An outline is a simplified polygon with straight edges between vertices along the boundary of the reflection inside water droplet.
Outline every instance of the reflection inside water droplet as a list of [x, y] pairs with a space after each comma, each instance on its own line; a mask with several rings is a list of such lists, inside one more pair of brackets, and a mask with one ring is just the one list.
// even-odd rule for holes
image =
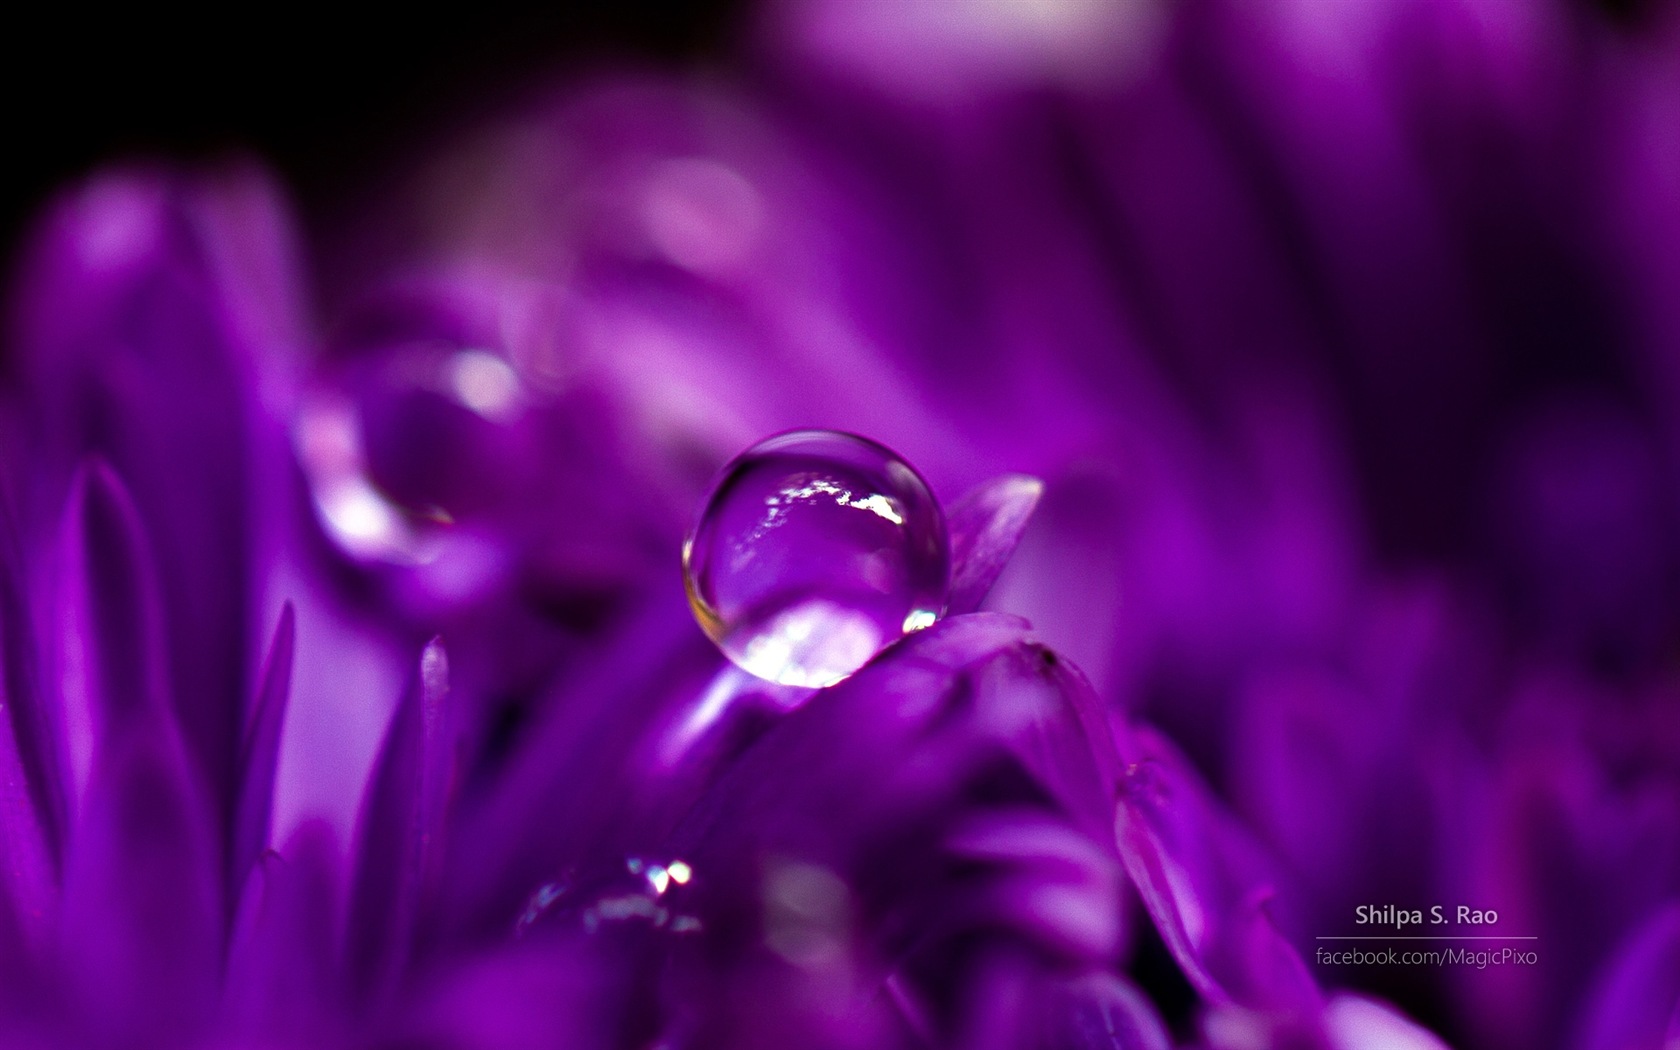
[[842, 680], [903, 634], [932, 624], [945, 609], [951, 561], [944, 517], [928, 486], [900, 457], [873, 441], [840, 432], [809, 430], [779, 435], [754, 446], [725, 467], [683, 549], [685, 584], [699, 624], [733, 662], [756, 676], [785, 685], [823, 687]]

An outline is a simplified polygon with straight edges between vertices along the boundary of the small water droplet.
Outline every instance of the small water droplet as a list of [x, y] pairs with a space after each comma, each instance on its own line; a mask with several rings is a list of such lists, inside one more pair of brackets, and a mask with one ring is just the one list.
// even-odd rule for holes
[[944, 516], [924, 480], [894, 452], [866, 438], [832, 431], [806, 430], [774, 436], [746, 451], [724, 469], [683, 549], [685, 583], [692, 608], [703, 629], [732, 661], [755, 676], [786, 685], [824, 687], [844, 679], [905, 633], [930, 625], [945, 611], [950, 575], [949, 544]]
[[700, 919], [683, 909], [683, 889], [695, 878], [692, 866], [680, 859], [662, 863], [629, 856], [622, 864], [581, 877], [574, 876], [541, 885], [530, 897], [515, 924], [515, 936], [524, 937], [538, 927], [569, 927], [591, 933], [616, 925], [638, 925], [675, 934], [691, 934], [702, 929]]

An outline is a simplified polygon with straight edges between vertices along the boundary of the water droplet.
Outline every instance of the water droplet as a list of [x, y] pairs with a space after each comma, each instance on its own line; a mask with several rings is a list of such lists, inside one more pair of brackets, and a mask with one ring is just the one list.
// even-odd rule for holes
[[346, 556], [365, 567], [403, 572], [404, 601], [417, 608], [470, 602], [498, 586], [509, 570], [509, 553], [495, 525], [527, 497], [540, 450], [536, 421], [520, 379], [503, 355], [472, 345], [440, 339], [396, 343], [324, 365], [305, 390], [293, 435], [319, 520], [326, 534]]
[[692, 881], [695, 873], [691, 865], [679, 858], [662, 864], [631, 856], [619, 864], [589, 876], [571, 877], [542, 885], [531, 896], [515, 924], [515, 935], [523, 937], [540, 927], [558, 928], [568, 927], [592, 934], [609, 927], [635, 925], [679, 935], [699, 932], [701, 921], [683, 908], [683, 891]]
[[845, 960], [849, 947], [852, 903], [848, 887], [837, 874], [821, 866], [780, 860], [771, 862], [766, 875], [764, 931], [766, 945], [776, 954], [797, 965], [814, 970], [837, 967]]
[[502, 357], [488, 350], [436, 342], [396, 345], [339, 366], [320, 376], [301, 407], [297, 439], [301, 458], [329, 533], [352, 556], [412, 564], [430, 560], [427, 540], [454, 523], [485, 515], [525, 497], [537, 437], [526, 423], [525, 400], [518, 376]]
[[705, 157], [667, 160], [653, 169], [641, 209], [652, 241], [673, 262], [703, 273], [726, 271], [749, 256], [764, 227], [764, 206], [757, 189], [741, 174], [723, 163]]
[[821, 687], [841, 681], [902, 635], [933, 623], [945, 610], [950, 574], [949, 546], [944, 516], [925, 482], [897, 454], [870, 440], [834, 431], [806, 430], [774, 436], [746, 451], [724, 469], [683, 549], [685, 583], [692, 608], [703, 629], [732, 661], [755, 676], [786, 685]]

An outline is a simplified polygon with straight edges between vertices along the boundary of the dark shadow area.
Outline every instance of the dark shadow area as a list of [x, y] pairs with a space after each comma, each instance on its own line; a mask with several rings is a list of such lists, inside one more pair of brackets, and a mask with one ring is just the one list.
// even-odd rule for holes
[[259, 156], [281, 174], [307, 218], [367, 177], [368, 169], [430, 127], [463, 119], [547, 70], [600, 58], [620, 58], [662, 66], [703, 62], [722, 51], [734, 35], [741, 0], [594, 0], [560, 3], [479, 3], [452, 5], [448, 17], [415, 14], [374, 16], [346, 9], [309, 13], [228, 7], [209, 15], [135, 8], [108, 15], [72, 5], [42, 5], [29, 16], [37, 28], [8, 32], [0, 46], [0, 68], [7, 113], [0, 193], [0, 243], [9, 247], [53, 188], [111, 160], [128, 157], [202, 158], [241, 152]]

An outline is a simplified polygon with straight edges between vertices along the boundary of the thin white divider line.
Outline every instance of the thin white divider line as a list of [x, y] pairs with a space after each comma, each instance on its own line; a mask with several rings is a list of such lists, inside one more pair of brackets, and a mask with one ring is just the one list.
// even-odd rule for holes
[[1315, 940], [1525, 940], [1529, 941], [1538, 940], [1538, 936], [1504, 935], [1462, 935], [1420, 936], [1373, 935], [1369, 936], [1317, 936]]

